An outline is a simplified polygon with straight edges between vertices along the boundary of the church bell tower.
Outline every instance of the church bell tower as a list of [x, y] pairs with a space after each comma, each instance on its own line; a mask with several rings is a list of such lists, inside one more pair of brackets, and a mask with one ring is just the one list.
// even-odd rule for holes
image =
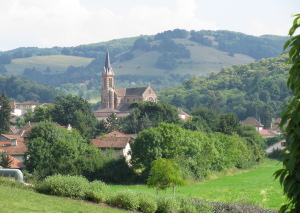
[[107, 108], [111, 109], [115, 109], [114, 102], [114, 91], [115, 87], [114, 82], [114, 73], [110, 63], [109, 53], [107, 49], [106, 55], [105, 64], [105, 65], [102, 72], [102, 82], [101, 101], [101, 109]]

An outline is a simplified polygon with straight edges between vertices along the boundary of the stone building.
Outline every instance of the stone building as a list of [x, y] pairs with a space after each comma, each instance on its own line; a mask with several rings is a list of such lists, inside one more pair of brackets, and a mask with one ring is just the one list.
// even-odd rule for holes
[[111, 111], [117, 115], [117, 117], [119, 113], [120, 115], [130, 111], [128, 108], [132, 103], [140, 101], [146, 101], [157, 102], [157, 95], [151, 86], [146, 87], [130, 88], [115, 88], [115, 76], [114, 72], [110, 63], [110, 59], [108, 50], [106, 54], [105, 65], [101, 74], [102, 80], [101, 101], [101, 105], [99, 110], [95, 112], [95, 116], [100, 120], [108, 116], [101, 116], [102, 114], [107, 113], [108, 110]]

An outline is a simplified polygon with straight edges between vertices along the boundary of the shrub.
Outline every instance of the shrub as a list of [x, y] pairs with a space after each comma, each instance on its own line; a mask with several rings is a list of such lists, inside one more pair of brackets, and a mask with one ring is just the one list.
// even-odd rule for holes
[[139, 193], [141, 194], [138, 194], [139, 198], [139, 210], [144, 213], [155, 213], [157, 209], [157, 203], [155, 199], [151, 196], [147, 194], [143, 193]]
[[15, 181], [15, 179], [10, 177], [6, 177], [0, 176], [0, 187], [1, 185], [5, 186], [9, 186], [13, 188], [24, 189], [28, 190], [32, 190], [33, 188], [32, 186], [28, 185], [25, 184], [21, 182]]
[[115, 206], [118, 207], [123, 208], [129, 210], [137, 210], [139, 206], [139, 201], [138, 197], [136, 193], [132, 191], [126, 190], [127, 191], [122, 191], [118, 192], [110, 198], [110, 204]]
[[194, 203], [188, 199], [186, 198], [184, 198], [180, 200], [180, 211], [178, 212], [183, 213], [198, 213], [195, 203]]
[[108, 198], [109, 191], [109, 187], [104, 183], [100, 181], [94, 181], [89, 184], [89, 187], [86, 192], [86, 199], [95, 202], [105, 202]]
[[73, 176], [53, 175], [55, 176], [50, 176], [43, 180], [41, 183], [37, 184], [36, 189], [39, 192], [46, 194], [61, 196], [69, 197], [74, 198], [78, 198], [85, 199], [87, 189], [89, 189], [89, 183], [87, 179], [83, 177], [79, 176]]
[[180, 208], [180, 204], [176, 199], [174, 196], [170, 196], [166, 195], [165, 196], [161, 196], [157, 197], [157, 212], [160, 213], [169, 213], [178, 212], [178, 211]]

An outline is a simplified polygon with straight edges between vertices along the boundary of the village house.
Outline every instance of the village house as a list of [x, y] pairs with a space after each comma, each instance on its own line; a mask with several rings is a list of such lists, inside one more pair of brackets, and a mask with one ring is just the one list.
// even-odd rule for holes
[[4, 152], [21, 162], [24, 162], [24, 155], [27, 150], [26, 142], [25, 142], [23, 137], [19, 135], [15, 135], [1, 134], [0, 137], [0, 152]]
[[285, 148], [286, 148], [286, 141], [287, 140], [284, 139], [280, 140], [267, 148], [266, 151], [268, 153], [270, 153], [276, 150], [281, 150]]
[[243, 125], [249, 125], [254, 126], [257, 131], [258, 131], [262, 130], [264, 125], [263, 125], [253, 117], [248, 117], [243, 121], [240, 123]]
[[92, 144], [98, 148], [101, 149], [103, 154], [108, 154], [110, 151], [108, 150], [111, 150], [112, 153], [111, 153], [114, 158], [115, 159], [119, 159], [123, 156], [125, 158], [127, 162], [129, 162], [131, 158], [130, 151], [131, 149], [130, 144], [133, 143], [134, 139], [137, 135], [130, 135], [122, 133], [118, 131], [114, 131], [112, 132], [107, 134], [102, 137], [96, 139], [92, 139]]
[[14, 102], [10, 102], [11, 110], [13, 116], [21, 116], [25, 115], [28, 111], [30, 111], [34, 112], [35, 107], [41, 105], [40, 103], [32, 101], [27, 101], [25, 102], [20, 103]]

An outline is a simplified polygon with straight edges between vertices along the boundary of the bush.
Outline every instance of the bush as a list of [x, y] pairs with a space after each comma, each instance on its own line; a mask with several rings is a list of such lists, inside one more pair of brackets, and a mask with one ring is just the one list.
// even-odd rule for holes
[[180, 200], [180, 211], [178, 212], [183, 213], [198, 213], [195, 203], [194, 203], [188, 199], [186, 198], [184, 198]]
[[157, 197], [157, 212], [160, 213], [169, 213], [178, 212], [180, 208], [180, 203], [177, 201], [175, 197], [171, 196], [164, 195], [166, 196], [161, 196]]
[[122, 191], [118, 192], [110, 198], [110, 204], [115, 206], [118, 207], [129, 210], [137, 210], [139, 206], [139, 200], [137, 195], [135, 192], [127, 190], [128, 191]]
[[21, 189], [32, 190], [33, 188], [32, 186], [28, 185], [25, 184], [21, 182], [15, 181], [15, 179], [10, 177], [6, 177], [0, 176], [0, 187], [1, 185], [4, 186], [9, 186], [13, 188]]
[[87, 189], [89, 189], [89, 183], [87, 179], [83, 177], [79, 176], [73, 176], [53, 175], [55, 176], [50, 176], [43, 180], [41, 183], [37, 184], [36, 189], [39, 192], [46, 194], [61, 196], [75, 198], [85, 199]]
[[95, 202], [104, 202], [108, 199], [109, 191], [109, 187], [104, 183], [100, 181], [94, 181], [89, 184], [89, 187], [86, 192], [86, 199]]
[[137, 196], [139, 196], [139, 210], [144, 213], [155, 213], [157, 209], [157, 203], [155, 199], [151, 196], [147, 194], [141, 193]]

